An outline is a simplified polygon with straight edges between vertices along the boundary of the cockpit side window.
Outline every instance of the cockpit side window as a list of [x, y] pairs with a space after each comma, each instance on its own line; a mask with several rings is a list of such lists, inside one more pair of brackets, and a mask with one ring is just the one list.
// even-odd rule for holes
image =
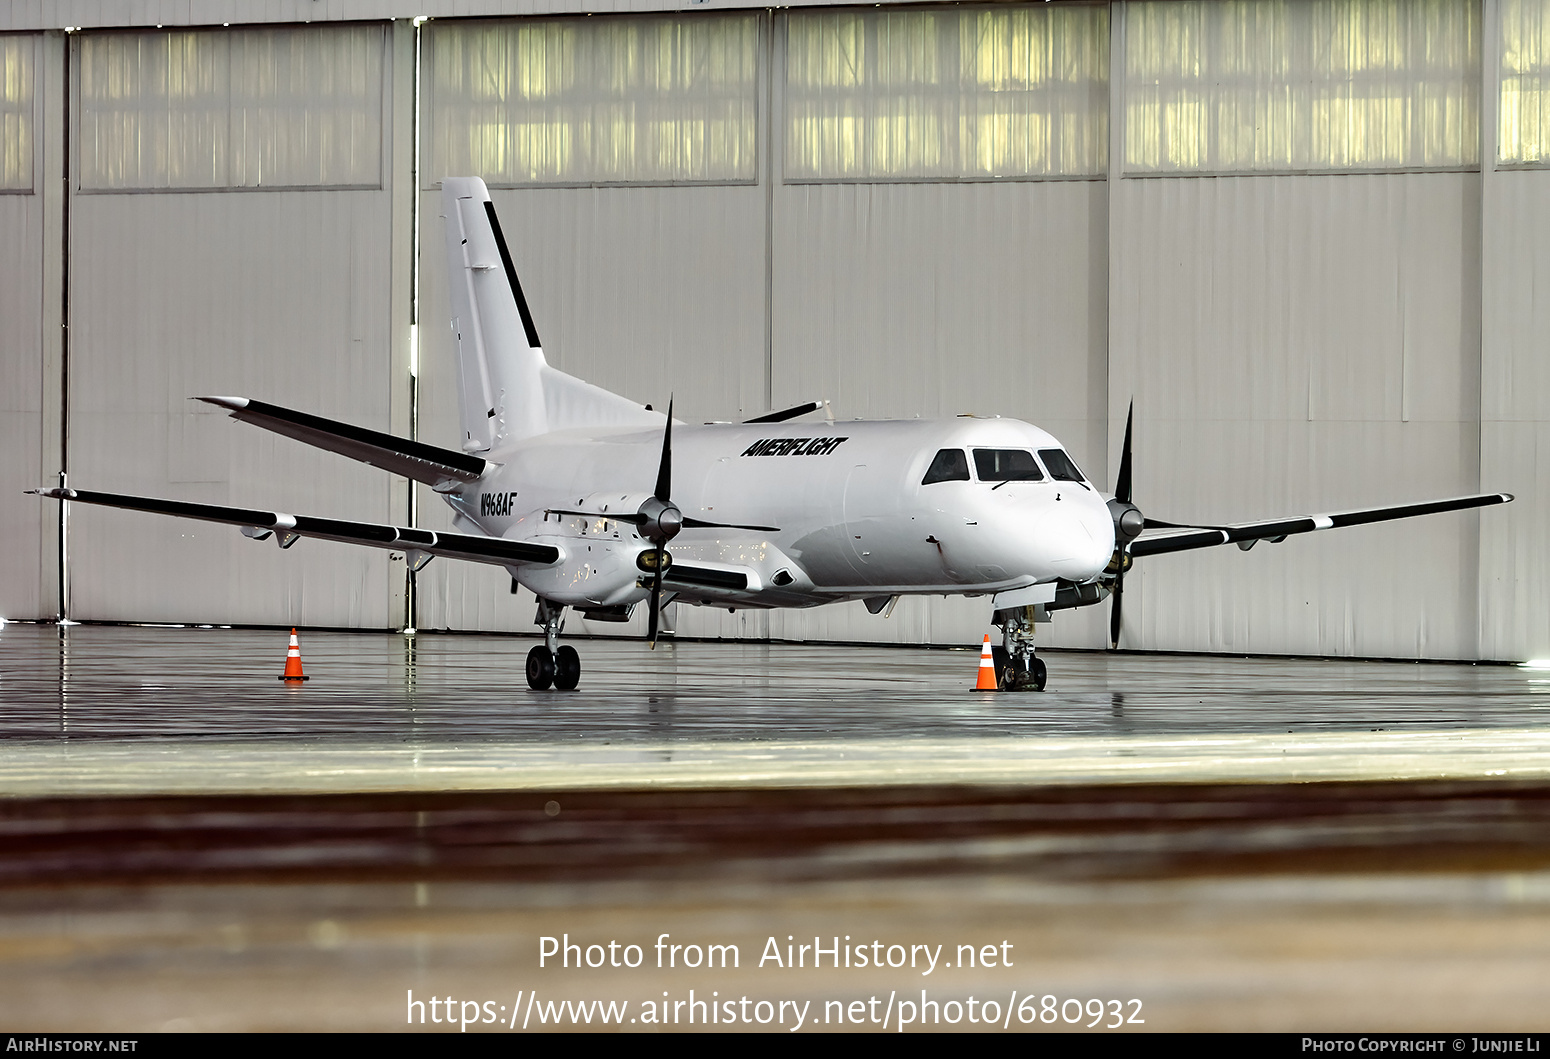
[[1053, 480], [1062, 481], [1082, 482], [1086, 479], [1066, 452], [1059, 449], [1039, 450], [1039, 455]]
[[936, 454], [922, 482], [923, 485], [946, 481], [969, 481], [970, 477], [967, 456], [962, 449], [943, 449]]
[[974, 449], [976, 470], [981, 481], [1043, 480], [1043, 475], [1030, 452], [1023, 450]]

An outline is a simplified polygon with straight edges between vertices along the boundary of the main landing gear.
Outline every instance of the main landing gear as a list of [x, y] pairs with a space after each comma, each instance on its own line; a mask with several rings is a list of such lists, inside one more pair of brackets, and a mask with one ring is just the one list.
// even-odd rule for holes
[[535, 690], [545, 690], [551, 687], [564, 691], [574, 690], [579, 682], [581, 667], [578, 653], [570, 645], [558, 646], [558, 639], [562, 624], [563, 606], [540, 599], [535, 623], [544, 629], [545, 643], [530, 650], [526, 662], [526, 677], [529, 687]]
[[1044, 662], [1035, 655], [1034, 626], [1035, 607], [1029, 606], [995, 611], [991, 623], [1003, 629], [1003, 645], [992, 648], [1000, 691], [1044, 691], [1048, 672]]

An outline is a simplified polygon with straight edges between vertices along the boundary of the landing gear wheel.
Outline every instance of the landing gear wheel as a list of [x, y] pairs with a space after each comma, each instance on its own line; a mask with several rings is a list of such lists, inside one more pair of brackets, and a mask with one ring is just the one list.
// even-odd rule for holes
[[1047, 674], [1045, 663], [1037, 657], [1032, 658], [1030, 668], [1024, 668], [1022, 658], [1014, 656], [1010, 658], [1008, 667], [1003, 671], [998, 685], [1000, 690], [1011, 692], [1040, 691], [1044, 690]]
[[566, 645], [560, 647], [555, 654], [553, 668], [553, 684], [556, 689], [564, 691], [574, 690], [578, 684], [581, 670], [579, 655], [573, 647]]
[[[546, 690], [555, 682], [556, 669], [555, 658], [547, 646], [536, 646], [529, 651], [526, 662], [526, 677], [529, 687], [535, 690]], [[577, 669], [579, 675], [579, 663]]]
[[992, 645], [992, 655], [997, 687], [1005, 690], [1009, 685], [1011, 671], [1008, 664], [1008, 653], [1004, 647]]
[[1035, 657], [1029, 674], [1030, 682], [1034, 690], [1042, 692], [1045, 688], [1047, 676], [1047, 670], [1043, 660]]

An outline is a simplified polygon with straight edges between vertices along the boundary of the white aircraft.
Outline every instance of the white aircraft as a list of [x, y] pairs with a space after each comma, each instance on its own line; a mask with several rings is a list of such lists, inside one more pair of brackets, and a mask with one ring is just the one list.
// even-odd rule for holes
[[484, 183], [475, 177], [444, 180], [442, 190], [460, 379], [461, 447], [444, 449], [242, 397], [204, 397], [234, 418], [428, 484], [454, 509], [457, 533], [59, 488], [33, 490], [43, 496], [232, 524], [257, 541], [274, 536], [282, 549], [308, 536], [402, 552], [414, 571], [438, 556], [501, 566], [540, 599], [536, 620], [546, 638], [528, 654], [526, 676], [532, 689], [575, 689], [581, 666], [575, 648], [558, 644], [565, 607], [593, 619], [625, 621], [640, 602], [648, 604], [648, 639], [654, 647], [662, 607], [669, 602], [736, 608], [808, 607], [859, 599], [878, 614], [904, 594], [987, 595], [1003, 642], [996, 652], [1000, 683], [1006, 690], [1044, 689], [1047, 669], [1035, 653], [1033, 627], [1056, 610], [1092, 605], [1112, 596], [1111, 642], [1118, 645], [1124, 575], [1135, 557], [1234, 543], [1244, 549], [1299, 533], [1509, 502], [1511, 495], [1495, 493], [1381, 508], [1218, 526], [1184, 526], [1147, 519], [1132, 501], [1129, 418], [1113, 497], [1100, 496], [1054, 436], [1009, 418], [788, 423], [821, 407], [814, 402], [738, 424], [687, 425], [637, 403], [550, 368]]

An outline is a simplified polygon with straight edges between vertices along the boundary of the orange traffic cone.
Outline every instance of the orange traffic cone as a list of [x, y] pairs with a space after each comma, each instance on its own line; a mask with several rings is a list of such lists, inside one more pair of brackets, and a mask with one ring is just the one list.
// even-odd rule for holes
[[980, 658], [977, 684], [973, 691], [999, 691], [998, 687], [991, 643], [991, 636], [985, 635]]
[[284, 672], [278, 679], [282, 681], [305, 681], [310, 679], [303, 674], [296, 629], [292, 628], [291, 632]]

